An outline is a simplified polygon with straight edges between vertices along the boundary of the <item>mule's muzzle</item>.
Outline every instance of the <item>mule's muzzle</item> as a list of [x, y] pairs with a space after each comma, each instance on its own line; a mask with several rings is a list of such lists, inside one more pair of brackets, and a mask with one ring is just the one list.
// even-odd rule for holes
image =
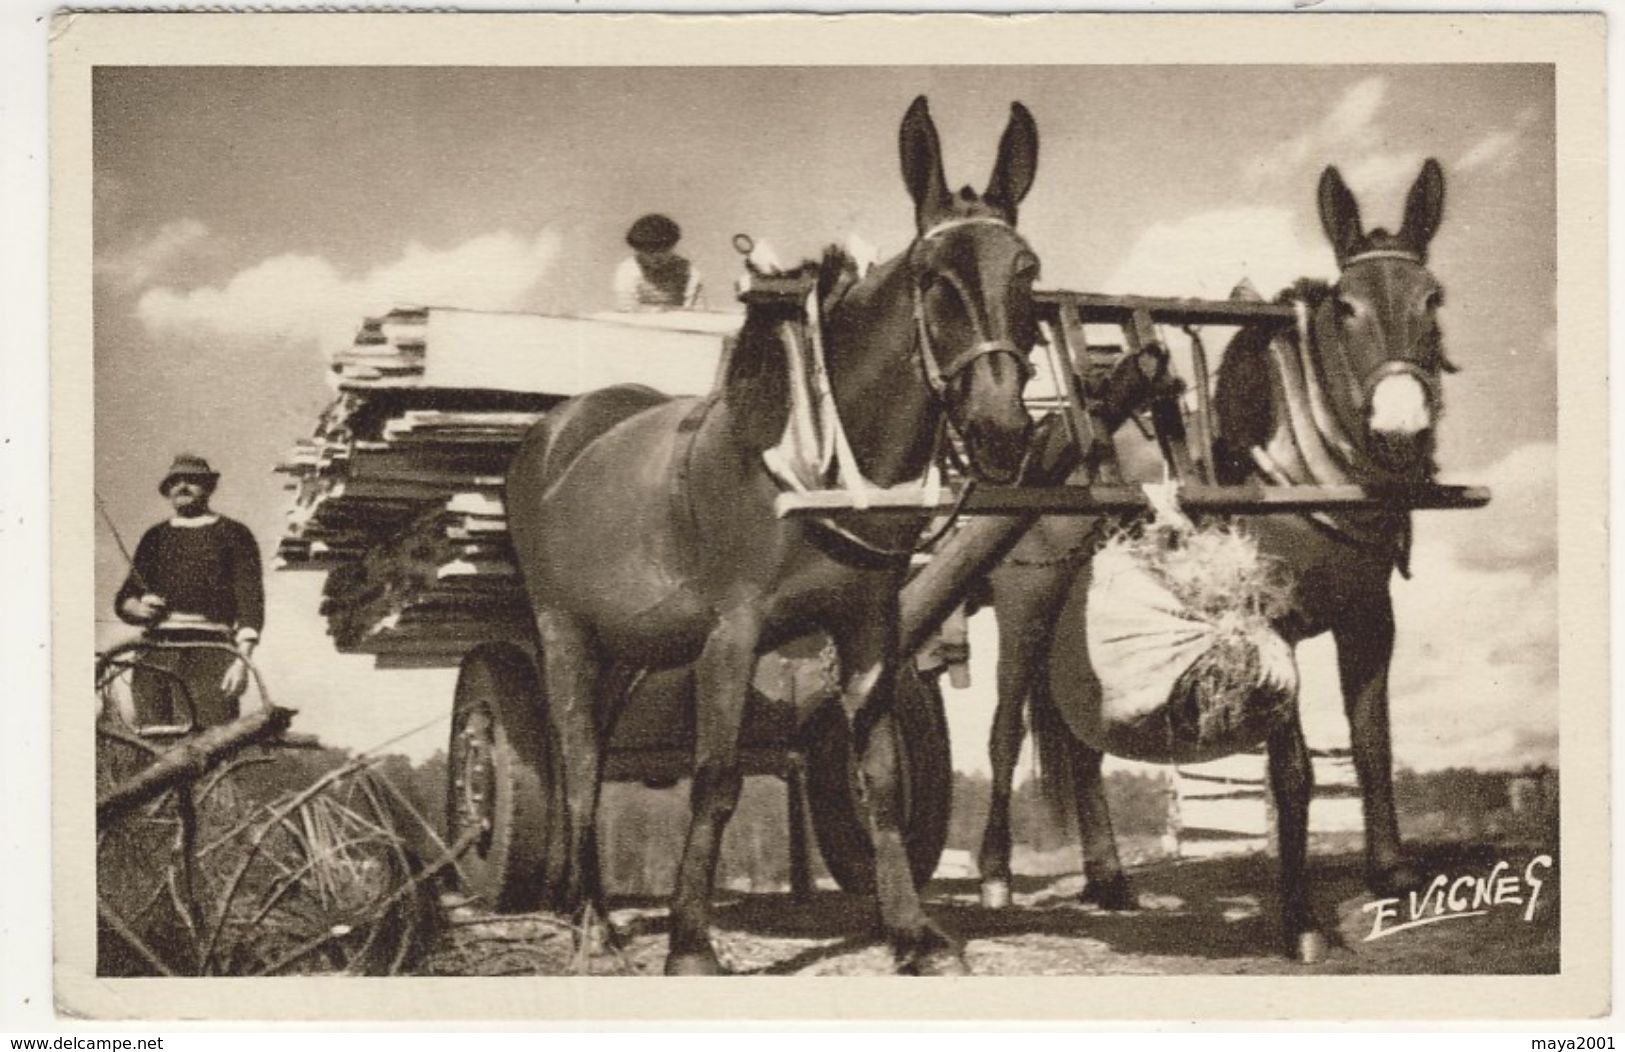
[[1426, 473], [1431, 462], [1437, 413], [1435, 396], [1425, 378], [1413, 370], [1402, 368], [1389, 371], [1380, 377], [1371, 389], [1367, 419], [1367, 447], [1372, 459], [1384, 470], [1400, 476], [1419, 476]]
[[967, 456], [972, 470], [979, 480], [999, 484], [1007, 484], [1015, 481], [1021, 470], [1031, 438], [1032, 426], [1031, 419], [1024, 414], [1021, 423], [1016, 426], [990, 424], [975, 420], [968, 423], [964, 429]]

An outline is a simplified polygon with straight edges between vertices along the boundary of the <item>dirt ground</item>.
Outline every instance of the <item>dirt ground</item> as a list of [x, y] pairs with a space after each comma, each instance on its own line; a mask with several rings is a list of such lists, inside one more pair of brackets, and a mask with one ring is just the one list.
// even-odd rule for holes
[[[1306, 967], [1279, 954], [1271, 859], [1261, 856], [1148, 864], [1130, 871], [1142, 908], [1135, 912], [1106, 912], [1076, 903], [1082, 876], [1017, 877], [1013, 908], [994, 912], [979, 906], [975, 880], [935, 880], [924, 890], [928, 909], [941, 926], [964, 941], [969, 970], [978, 975], [1221, 974], [1554, 974], [1560, 969], [1558, 863], [1537, 872], [1546, 879], [1532, 914], [1526, 921], [1528, 886], [1519, 886], [1524, 904], [1505, 901], [1480, 915], [1452, 917], [1370, 939], [1374, 918], [1357, 854], [1314, 857], [1315, 906], [1333, 933], [1334, 945], [1323, 961]], [[877, 975], [890, 973], [890, 954], [874, 940], [870, 900], [821, 889], [801, 904], [784, 894], [719, 893], [713, 919], [719, 955], [734, 972], [773, 975]], [[660, 974], [665, 953], [666, 909], [660, 901], [622, 899], [611, 904], [625, 946], [581, 955], [570, 927], [558, 918], [539, 914], [500, 917], [459, 911], [451, 916], [423, 970], [429, 974], [482, 975], [549, 974]], [[1511, 863], [1499, 876], [1521, 875], [1530, 859], [1545, 852], [1533, 847], [1472, 845], [1415, 849], [1414, 856], [1426, 878], [1488, 877], [1498, 861]], [[1396, 904], [1400, 921], [1408, 918], [1409, 905]]]

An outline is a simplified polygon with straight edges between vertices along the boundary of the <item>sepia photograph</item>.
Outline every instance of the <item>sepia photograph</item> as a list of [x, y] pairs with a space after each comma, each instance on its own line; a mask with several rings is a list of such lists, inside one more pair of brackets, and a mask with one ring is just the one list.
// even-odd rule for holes
[[[295, 17], [175, 17], [70, 16], [53, 35], [56, 931], [59, 993], [92, 1017], [381, 1017], [397, 998], [407, 1017], [829, 1016], [849, 988], [848, 1015], [896, 1015], [898, 988], [839, 980], [918, 975], [907, 1016], [1461, 1017], [1605, 1012], [1608, 969], [1606, 533], [1606, 348], [1599, 214], [1606, 162], [1573, 146], [1602, 127], [1600, 17], [1189, 18], [924, 16], [633, 18]], [[751, 976], [750, 997], [662, 978], [631, 1008], [617, 978]], [[209, 978], [257, 978], [255, 1005], [217, 1003]], [[426, 978], [469, 994], [423, 1003]]]

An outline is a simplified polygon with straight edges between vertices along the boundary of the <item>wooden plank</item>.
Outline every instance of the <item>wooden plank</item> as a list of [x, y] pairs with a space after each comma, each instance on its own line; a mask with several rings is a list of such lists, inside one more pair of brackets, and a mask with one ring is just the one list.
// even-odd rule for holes
[[1033, 295], [1041, 317], [1052, 317], [1063, 305], [1077, 311], [1084, 323], [1130, 325], [1137, 311], [1147, 312], [1155, 323], [1178, 325], [1215, 325], [1238, 326], [1260, 323], [1291, 324], [1296, 316], [1291, 305], [1241, 300], [1212, 300], [1115, 295], [1058, 290], [1037, 290]]
[[[1403, 510], [1451, 510], [1483, 507], [1492, 499], [1488, 488], [1472, 486], [1363, 487], [1359, 486], [1213, 486], [1187, 483], [1179, 489], [1178, 504], [1187, 512], [1203, 514], [1294, 514], [1318, 511]], [[1137, 485], [1097, 485], [1093, 486], [979, 487], [965, 499], [960, 512], [970, 515], [1072, 515], [1133, 514], [1151, 507], [1144, 490]], [[850, 492], [832, 490], [780, 495], [775, 505], [778, 515], [788, 518], [824, 515], [855, 510]], [[958, 502], [958, 494], [946, 489], [935, 504], [925, 505], [919, 489], [872, 492], [866, 513], [900, 515], [951, 510]]]

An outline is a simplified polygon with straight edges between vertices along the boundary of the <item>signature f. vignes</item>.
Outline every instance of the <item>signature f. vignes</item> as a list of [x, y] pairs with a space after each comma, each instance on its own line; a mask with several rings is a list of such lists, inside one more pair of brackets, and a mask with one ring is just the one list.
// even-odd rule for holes
[[1372, 928], [1363, 941], [1370, 941], [1407, 930], [1442, 921], [1486, 915], [1499, 906], [1522, 906], [1525, 922], [1532, 920], [1541, 891], [1553, 863], [1551, 855], [1541, 854], [1529, 860], [1520, 873], [1506, 860], [1499, 861], [1485, 873], [1451, 876], [1446, 874], [1436, 875], [1424, 890], [1410, 892], [1408, 899], [1384, 898], [1365, 904], [1361, 911], [1373, 913]]

